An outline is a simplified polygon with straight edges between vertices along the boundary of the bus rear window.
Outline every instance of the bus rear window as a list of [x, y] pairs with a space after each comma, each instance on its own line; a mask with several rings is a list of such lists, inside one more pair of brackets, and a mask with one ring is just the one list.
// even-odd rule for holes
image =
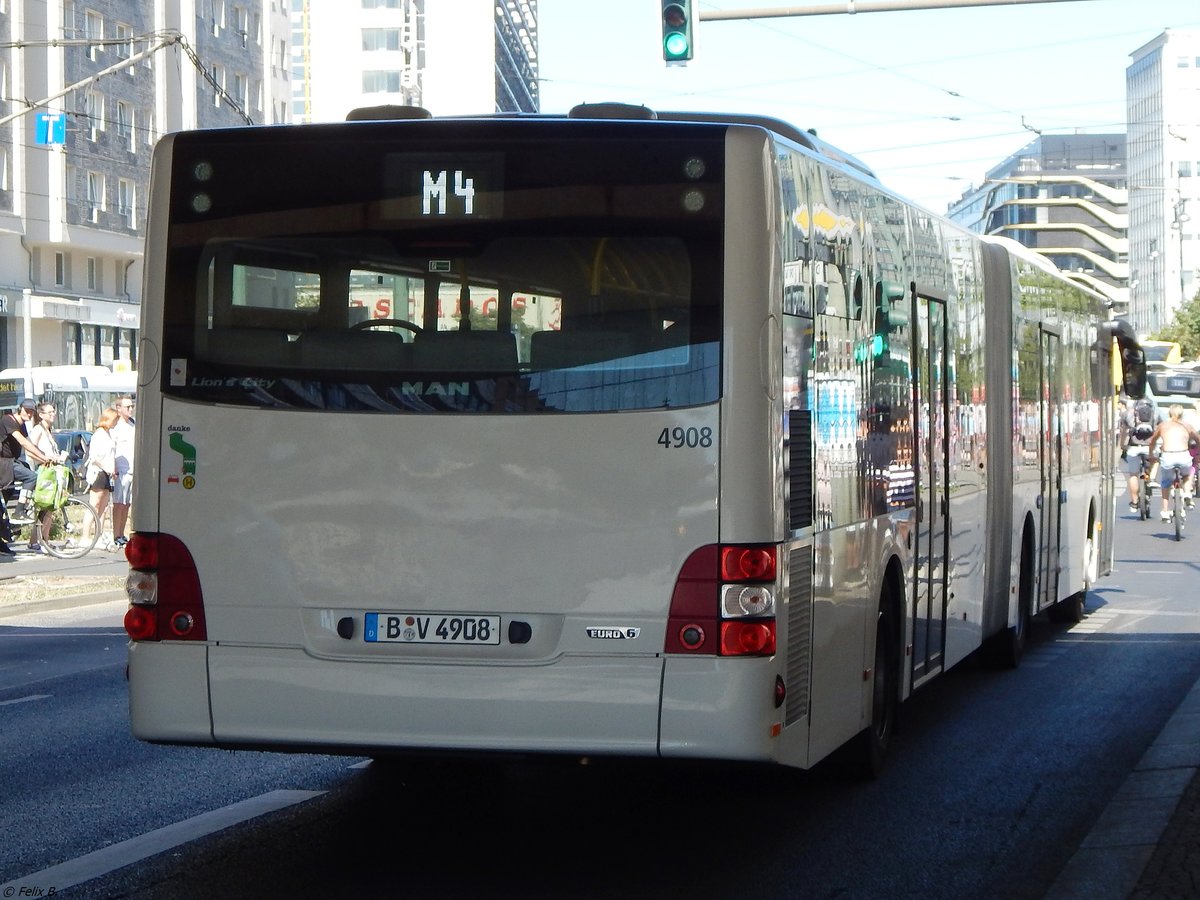
[[213, 402], [385, 412], [584, 412], [693, 406], [713, 402], [719, 394], [718, 242], [689, 236], [591, 234], [556, 237], [479, 236], [479, 240], [437, 248], [395, 247], [392, 242], [366, 237], [351, 243], [340, 237], [210, 241], [200, 256], [196, 316], [190, 329], [174, 329], [165, 392]]

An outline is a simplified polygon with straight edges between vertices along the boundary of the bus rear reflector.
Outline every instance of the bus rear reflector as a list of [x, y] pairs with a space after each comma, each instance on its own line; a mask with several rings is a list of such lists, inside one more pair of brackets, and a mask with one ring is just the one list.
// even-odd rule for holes
[[131, 607], [123, 621], [129, 637], [135, 641], [179, 640], [207, 640], [202, 593], [194, 560], [182, 541], [172, 535], [149, 532], [135, 532], [126, 547], [126, 557], [132, 567], [125, 584]]

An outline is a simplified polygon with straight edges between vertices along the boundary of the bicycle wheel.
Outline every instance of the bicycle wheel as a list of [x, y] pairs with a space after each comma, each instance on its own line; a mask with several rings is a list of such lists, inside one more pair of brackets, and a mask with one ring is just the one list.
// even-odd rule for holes
[[1139, 510], [1139, 518], [1144, 521], [1150, 519], [1150, 480], [1143, 478], [1138, 502]]
[[1178, 481], [1172, 489], [1173, 507], [1173, 513], [1175, 536], [1176, 541], [1180, 541], [1182, 536], [1184, 511], [1183, 506], [1183, 494], [1181, 486]]
[[50, 555], [64, 559], [76, 559], [88, 553], [95, 547], [100, 535], [100, 527], [99, 518], [89, 503], [77, 497], [70, 497], [62, 507], [55, 511], [49, 528], [50, 534], [43, 536], [42, 544]]

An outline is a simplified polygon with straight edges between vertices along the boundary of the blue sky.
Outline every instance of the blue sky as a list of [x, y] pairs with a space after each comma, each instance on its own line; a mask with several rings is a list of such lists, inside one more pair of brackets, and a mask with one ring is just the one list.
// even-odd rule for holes
[[[660, 52], [659, 0], [539, 0], [539, 59], [542, 112], [564, 112], [577, 102], [625, 101], [662, 109], [705, 109], [769, 114], [817, 131], [823, 139], [863, 159], [889, 187], [939, 213], [990, 168], [1043, 133], [1125, 132], [1124, 80], [1131, 53], [1167, 28], [1200, 28], [1200, 4], [1194, 0], [1077, 0], [1004, 6], [699, 22], [694, 60], [685, 67], [665, 67]], [[709, 0], [698, 7], [704, 11], [813, 6], [796, 0]]]

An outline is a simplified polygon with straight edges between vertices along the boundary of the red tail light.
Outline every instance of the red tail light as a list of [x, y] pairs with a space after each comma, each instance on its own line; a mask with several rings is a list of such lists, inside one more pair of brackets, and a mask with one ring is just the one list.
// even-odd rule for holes
[[135, 532], [126, 546], [126, 556], [131, 568], [125, 587], [132, 606], [125, 616], [125, 628], [131, 639], [137, 641], [180, 640], [207, 640], [202, 593], [194, 560], [182, 541], [171, 535], [149, 532]]
[[776, 630], [774, 610], [774, 597], [777, 574], [777, 548], [773, 545], [707, 545], [697, 549], [688, 557], [678, 575], [672, 597], [664, 646], [664, 652], [732, 656], [770, 656], [776, 651]]

